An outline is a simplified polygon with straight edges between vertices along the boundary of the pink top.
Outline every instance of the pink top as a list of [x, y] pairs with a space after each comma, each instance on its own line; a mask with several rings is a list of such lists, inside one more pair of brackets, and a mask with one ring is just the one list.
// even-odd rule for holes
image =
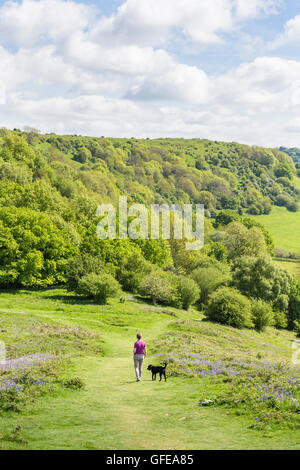
[[145, 354], [146, 343], [144, 341], [140, 340], [134, 343], [134, 347], [136, 351], [135, 354]]

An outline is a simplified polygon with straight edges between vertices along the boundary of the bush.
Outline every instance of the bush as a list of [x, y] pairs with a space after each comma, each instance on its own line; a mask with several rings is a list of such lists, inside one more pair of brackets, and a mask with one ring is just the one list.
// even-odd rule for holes
[[200, 295], [200, 290], [198, 286], [194, 280], [183, 276], [179, 276], [177, 280], [177, 289], [180, 301], [181, 301], [182, 307], [186, 310], [188, 310], [190, 306], [198, 300]]
[[284, 193], [283, 193], [279, 195], [275, 198], [275, 203], [277, 206], [284, 207], [289, 207], [292, 203], [293, 202], [292, 198], [288, 195]]
[[97, 274], [101, 274], [104, 270], [104, 266], [102, 262], [99, 258], [94, 257], [87, 254], [81, 254], [70, 260], [67, 266], [66, 273], [66, 285], [68, 290], [71, 291], [76, 290], [78, 287], [80, 279], [85, 276], [92, 273]]
[[226, 284], [230, 281], [231, 277], [227, 265], [220, 263], [216, 262], [213, 264], [200, 266], [192, 272], [191, 276], [198, 286], [200, 290], [200, 302], [206, 304], [208, 301], [210, 295], [219, 287]]
[[289, 329], [293, 329], [295, 321], [300, 322], [300, 282], [297, 280], [295, 278], [292, 284], [289, 298], [288, 315], [288, 325]]
[[139, 287], [139, 293], [144, 296], [151, 298], [153, 303], [159, 302], [171, 305], [178, 306], [180, 302], [179, 301], [179, 297], [177, 291], [176, 280], [175, 282], [176, 276], [175, 274], [161, 272], [157, 270], [147, 275], [141, 283]]
[[251, 307], [251, 314], [253, 323], [256, 330], [260, 332], [265, 330], [266, 326], [271, 326], [274, 322], [274, 317], [273, 312], [271, 306], [267, 303], [259, 299], [253, 299]]
[[290, 291], [292, 280], [292, 276], [287, 272], [277, 267], [270, 257], [265, 257], [243, 256], [238, 259], [233, 266], [233, 284], [241, 293], [249, 297], [259, 298], [267, 302], [271, 302], [274, 310], [286, 311], [288, 307], [288, 298]]
[[297, 321], [295, 321], [294, 324], [294, 330], [296, 334], [296, 337], [299, 338], [300, 338], [300, 323]]
[[288, 324], [288, 320], [287, 316], [284, 312], [280, 311], [276, 311], [274, 314], [274, 326], [278, 329], [283, 329], [287, 328]]
[[124, 259], [117, 271], [117, 279], [121, 284], [124, 290], [127, 290], [131, 292], [137, 292], [139, 286], [142, 280], [146, 275], [150, 273], [153, 268], [152, 264], [148, 260], [147, 262], [141, 252], [136, 248], [133, 253], [128, 256], [128, 258]]
[[248, 327], [252, 327], [251, 314], [251, 304], [248, 298], [242, 295], [240, 292], [233, 288], [221, 287], [212, 294], [206, 311], [206, 315], [209, 320], [234, 327], [239, 328]]
[[111, 275], [106, 273], [100, 274], [92, 273], [82, 277], [79, 281], [78, 286], [76, 290], [77, 293], [92, 298], [96, 301], [102, 304], [106, 304], [109, 297], [119, 297], [122, 292], [118, 281], [114, 279]]
[[85, 388], [85, 384], [80, 377], [73, 377], [73, 378], [67, 379], [63, 381], [63, 385], [66, 389], [67, 388], [75, 390], [79, 390]]
[[287, 209], [291, 212], [297, 212], [299, 208], [299, 204], [295, 201], [292, 201], [288, 204]]

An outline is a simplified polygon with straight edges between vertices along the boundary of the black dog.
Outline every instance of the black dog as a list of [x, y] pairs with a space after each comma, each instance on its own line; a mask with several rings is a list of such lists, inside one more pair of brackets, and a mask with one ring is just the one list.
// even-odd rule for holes
[[147, 370], [151, 370], [152, 374], [152, 380], [156, 380], [156, 376], [159, 372], [160, 378], [160, 382], [162, 378], [163, 375], [165, 379], [166, 382], [166, 375], [165, 371], [167, 364], [168, 363], [164, 363], [164, 367], [162, 366], [154, 366], [150, 364], [147, 369]]

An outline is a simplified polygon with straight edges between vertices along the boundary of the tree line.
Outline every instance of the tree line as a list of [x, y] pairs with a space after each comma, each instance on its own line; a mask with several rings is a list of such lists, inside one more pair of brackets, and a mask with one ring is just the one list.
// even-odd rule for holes
[[[132, 292], [152, 301], [187, 309], [195, 304], [209, 319], [237, 327], [254, 327], [261, 330], [268, 325], [293, 329], [299, 324], [300, 288], [298, 281], [273, 263], [274, 246], [272, 238], [265, 228], [251, 219], [250, 214], [269, 213], [273, 204], [282, 205], [293, 211], [298, 209], [298, 191], [292, 183], [296, 171], [292, 158], [278, 150], [196, 139], [116, 139], [73, 136], [42, 135], [31, 129], [26, 132], [0, 130], [0, 287], [7, 288], [22, 286], [31, 287], [45, 287], [53, 285], [65, 285], [70, 290], [104, 304], [112, 296], [122, 297], [122, 291]], [[116, 203], [120, 194], [127, 194], [129, 202], [150, 203], [204, 203], [205, 209], [205, 246], [200, 252], [186, 252], [184, 240], [117, 240], [99, 240], [96, 235], [97, 218], [96, 211], [97, 205], [104, 202]]]

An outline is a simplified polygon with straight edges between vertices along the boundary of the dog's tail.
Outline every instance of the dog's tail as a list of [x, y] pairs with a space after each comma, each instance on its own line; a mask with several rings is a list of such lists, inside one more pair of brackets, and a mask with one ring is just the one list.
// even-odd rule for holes
[[164, 366], [164, 370], [167, 366], [169, 364], [165, 362], [163, 363], [165, 367]]

